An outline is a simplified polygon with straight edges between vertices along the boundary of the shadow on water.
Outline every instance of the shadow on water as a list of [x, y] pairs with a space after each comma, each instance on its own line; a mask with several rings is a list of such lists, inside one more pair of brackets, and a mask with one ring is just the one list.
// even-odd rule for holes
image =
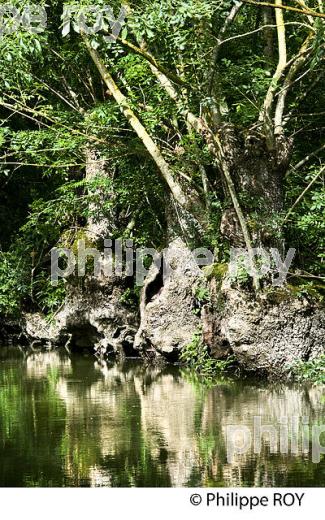
[[262, 425], [274, 425], [278, 433], [281, 418], [304, 417], [308, 417], [310, 424], [321, 423], [324, 416], [325, 402], [322, 388], [232, 380], [222, 380], [212, 388], [207, 388], [177, 366], [146, 367], [138, 361], [100, 363], [90, 356], [72, 355], [56, 351], [25, 353], [18, 350], [0, 349], [0, 486], [149, 486], [325, 486], [325, 458], [317, 464], [312, 462], [312, 449], [304, 453], [300, 441], [294, 454], [271, 453], [270, 439], [264, 434], [258, 453], [251, 447], [244, 453], [229, 457], [226, 432], [229, 425], [239, 425], [253, 432], [254, 417], [259, 416]]

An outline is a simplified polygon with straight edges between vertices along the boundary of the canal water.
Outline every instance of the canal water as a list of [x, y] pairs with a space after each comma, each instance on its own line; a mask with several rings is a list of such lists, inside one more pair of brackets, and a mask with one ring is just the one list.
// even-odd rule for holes
[[325, 447], [325, 433], [318, 435], [325, 420], [325, 404], [324, 389], [319, 387], [264, 383], [252, 380], [220, 379], [212, 388], [205, 384], [192, 373], [177, 366], [149, 367], [136, 360], [102, 363], [90, 355], [70, 355], [57, 351], [25, 353], [18, 349], [0, 348], [0, 486], [110, 486], [116, 487], [259, 486], [325, 486], [325, 456], [319, 455], [320, 441]]

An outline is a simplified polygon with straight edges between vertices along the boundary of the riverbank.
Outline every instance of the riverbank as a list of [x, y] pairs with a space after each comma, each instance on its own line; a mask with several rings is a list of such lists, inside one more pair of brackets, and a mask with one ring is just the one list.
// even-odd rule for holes
[[[0, 319], [0, 334], [2, 341], [30, 345], [64, 346], [68, 350], [80, 351], [89, 350], [100, 360], [113, 355], [124, 357], [137, 356], [145, 360], [188, 363], [199, 372], [208, 366], [210, 375], [227, 365], [227, 360], [231, 360], [241, 371], [272, 379], [288, 379], [295, 374], [294, 366], [300, 363], [300, 373], [313, 373], [303, 369], [304, 363], [321, 367], [315, 371], [322, 373], [322, 358], [325, 354], [325, 308], [321, 300], [288, 284], [273, 286], [268, 283], [257, 292], [249, 284], [249, 277], [244, 283], [230, 277], [227, 264], [214, 264], [201, 269], [194, 254], [182, 240], [176, 238], [160, 255], [160, 261], [152, 264], [147, 273], [138, 303], [129, 298], [132, 280], [125, 277], [112, 276], [104, 278], [87, 275], [79, 285], [74, 278], [66, 282], [66, 297], [60, 308], [51, 317], [35, 312], [23, 312], [20, 319], [12, 320]], [[172, 266], [166, 277], [162, 271], [162, 265]]]

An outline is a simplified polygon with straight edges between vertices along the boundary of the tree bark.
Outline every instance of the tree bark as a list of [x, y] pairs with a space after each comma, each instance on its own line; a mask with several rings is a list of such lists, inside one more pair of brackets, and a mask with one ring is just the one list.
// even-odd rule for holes
[[[95, 242], [110, 238], [116, 226], [116, 217], [114, 214], [114, 200], [115, 200], [113, 188], [106, 183], [112, 178], [112, 172], [108, 170], [106, 162], [101, 158], [101, 154], [93, 147], [88, 147], [85, 152], [86, 160], [86, 181], [91, 182], [98, 179], [99, 183], [99, 187], [91, 187], [89, 194], [92, 200], [89, 205], [89, 213], [87, 221], [87, 234], [91, 242]], [[111, 207], [108, 211], [107, 202], [111, 202]], [[102, 210], [105, 204], [107, 209]], [[102, 187], [100, 184], [102, 181]]]
[[[221, 137], [228, 168], [231, 173], [250, 232], [253, 241], [256, 246], [271, 247], [278, 247], [282, 242], [282, 232], [279, 221], [284, 208], [283, 179], [290, 161], [291, 144], [282, 137], [281, 147], [282, 153], [269, 150], [264, 136], [256, 132], [244, 135], [240, 133], [231, 125], [227, 125], [222, 129]], [[240, 230], [236, 216], [227, 212], [228, 217], [223, 223], [224, 233], [233, 244], [241, 247], [244, 243], [244, 238]]]

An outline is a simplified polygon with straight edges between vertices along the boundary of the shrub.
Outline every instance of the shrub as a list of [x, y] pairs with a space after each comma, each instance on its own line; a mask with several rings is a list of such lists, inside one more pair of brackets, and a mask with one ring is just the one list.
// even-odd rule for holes
[[312, 360], [306, 361], [300, 361], [296, 362], [293, 366], [293, 372], [295, 376], [298, 381], [308, 381], [313, 382], [317, 384], [325, 384], [325, 355], [321, 355], [321, 356]]
[[211, 379], [225, 372], [234, 362], [234, 357], [230, 356], [225, 360], [218, 360], [211, 357], [208, 346], [203, 343], [201, 332], [195, 333], [192, 340], [182, 351], [180, 356], [180, 360], [193, 369], [200, 375], [207, 379]]

